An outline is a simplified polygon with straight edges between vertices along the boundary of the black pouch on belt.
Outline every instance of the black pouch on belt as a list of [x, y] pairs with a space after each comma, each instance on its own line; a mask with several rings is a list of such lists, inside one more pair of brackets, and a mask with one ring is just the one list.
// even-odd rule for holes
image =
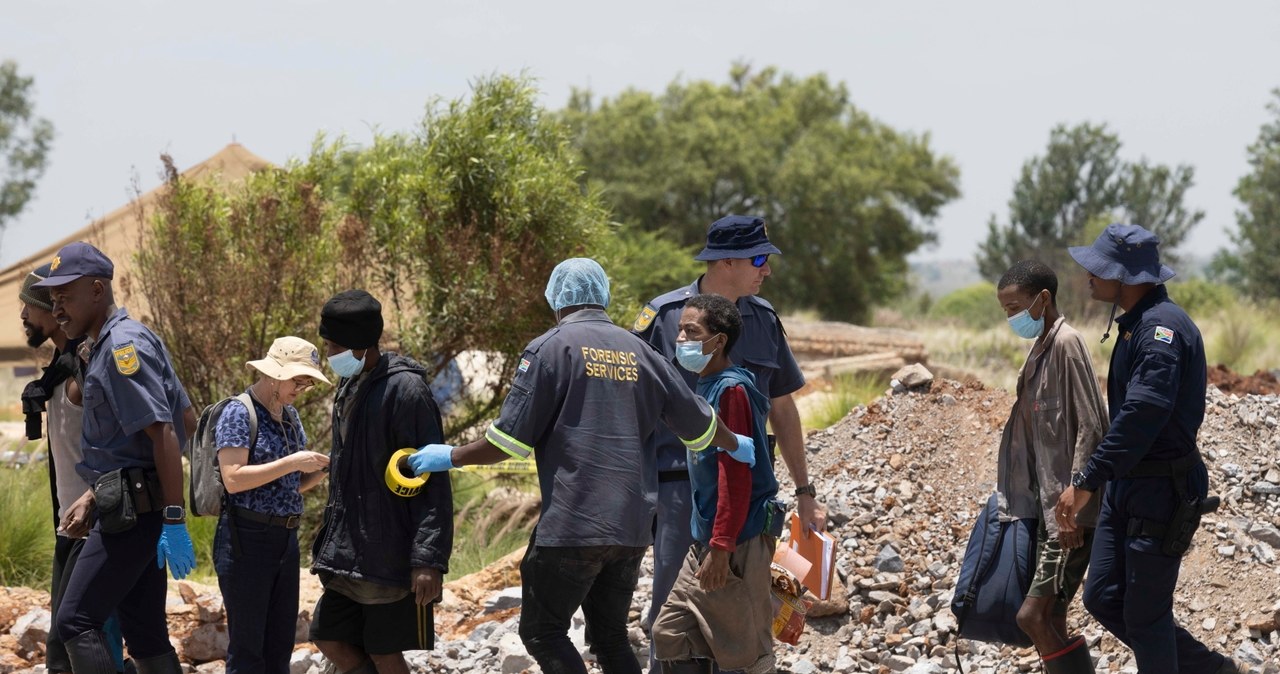
[[775, 539], [780, 537], [785, 525], [785, 515], [787, 511], [787, 504], [775, 498], [767, 501], [765, 505], [766, 513], [765, 533], [774, 537]]
[[102, 474], [94, 483], [92, 487], [100, 528], [103, 533], [118, 533], [126, 531], [136, 525], [137, 517], [134, 501], [127, 474], [128, 469], [119, 469]]

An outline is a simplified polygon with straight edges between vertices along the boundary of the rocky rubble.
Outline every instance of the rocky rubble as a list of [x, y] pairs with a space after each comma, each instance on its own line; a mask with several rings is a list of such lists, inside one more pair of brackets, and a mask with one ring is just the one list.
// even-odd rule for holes
[[[1007, 392], [951, 381], [904, 385], [870, 405], [853, 410], [841, 423], [808, 436], [810, 468], [829, 513], [830, 531], [838, 543], [837, 585], [831, 599], [813, 607], [805, 634], [797, 646], [778, 645], [780, 671], [801, 674], [828, 672], [936, 674], [956, 671], [956, 649], [967, 671], [995, 674], [1040, 670], [1036, 652], [954, 639], [955, 621], [949, 609], [954, 581], [973, 520], [994, 485], [999, 434], [1012, 400]], [[1259, 672], [1280, 674], [1280, 463], [1280, 396], [1229, 395], [1211, 387], [1200, 443], [1211, 477], [1211, 492], [1222, 495], [1223, 507], [1207, 518], [1186, 561], [1175, 601], [1175, 615], [1194, 635]], [[435, 651], [409, 654], [414, 671], [514, 673], [539, 670], [521, 646], [516, 630], [519, 607], [517, 552], [478, 574], [450, 582], [437, 613], [438, 642]], [[168, 611], [176, 648], [197, 672], [212, 674], [220, 670], [225, 641], [217, 592], [179, 582]], [[0, 600], [0, 650], [14, 655], [0, 654], [0, 674], [23, 669], [40, 659], [38, 608], [8, 613]], [[1076, 601], [1068, 622], [1088, 636], [1098, 672], [1136, 672], [1130, 653], [1088, 617]], [[631, 604], [631, 636], [638, 658], [643, 658], [647, 642], [639, 624], [650, 597], [648, 577], [643, 577]], [[323, 674], [325, 660], [302, 642], [294, 655], [291, 674]], [[571, 637], [589, 660], [579, 614]], [[298, 637], [305, 638], [308, 602], [304, 599]], [[783, 469], [781, 494], [793, 488]]]

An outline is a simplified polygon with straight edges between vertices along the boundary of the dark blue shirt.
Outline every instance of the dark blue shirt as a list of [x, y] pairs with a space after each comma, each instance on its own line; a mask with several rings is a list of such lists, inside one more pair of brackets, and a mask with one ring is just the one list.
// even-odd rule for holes
[[153, 446], [144, 429], [156, 423], [172, 423], [180, 445], [187, 439], [182, 414], [191, 403], [176, 375], [169, 355], [161, 340], [146, 326], [130, 318], [122, 307], [107, 320], [91, 350], [84, 372], [82, 445], [83, 460], [76, 470], [90, 483], [103, 473], [126, 467], [154, 468]]
[[[273, 420], [268, 410], [254, 397], [253, 402], [258, 423], [258, 434], [255, 445], [250, 449], [247, 464], [252, 465], [266, 464], [306, 449], [307, 438], [296, 411], [292, 406], [285, 406], [283, 414], [286, 424]], [[271, 515], [284, 516], [302, 514], [303, 500], [299, 490], [302, 473], [296, 470], [259, 487], [236, 493], [227, 493], [228, 504]], [[232, 400], [222, 410], [215, 429], [215, 443], [219, 450], [229, 447], [248, 448], [250, 440], [249, 420], [246, 408], [237, 400]]]
[[664, 423], [686, 440], [676, 442], [695, 451], [707, 450], [718, 424], [712, 408], [680, 379], [673, 365], [627, 331], [615, 325], [601, 309], [584, 309], [571, 314], [526, 347], [501, 412], [485, 434], [489, 442], [517, 458], [535, 457], [542, 499], [542, 513], [536, 531], [536, 545], [551, 547], [614, 545], [642, 547], [652, 544], [652, 516], [657, 485], [652, 453], [642, 442]]
[[[730, 354], [733, 363], [750, 371], [755, 378], [756, 388], [771, 400], [793, 393], [804, 386], [805, 380], [790, 348], [780, 320], [771, 304], [758, 296], [747, 296], [738, 299], [736, 304], [742, 317], [742, 331]], [[657, 297], [645, 306], [631, 329], [672, 363], [676, 363], [676, 341], [679, 331], [679, 318], [688, 299], [700, 293], [701, 277], [691, 285]], [[660, 428], [649, 441], [657, 447], [659, 471], [684, 470], [686, 466], [686, 449], [669, 431]], [[698, 375], [675, 365], [690, 388], [696, 388]]]
[[1111, 427], [1084, 470], [1087, 486], [1094, 489], [1103, 482], [1123, 477], [1140, 461], [1177, 459], [1195, 450], [1198, 430], [1204, 418], [1207, 375], [1205, 352], [1201, 334], [1186, 312], [1171, 300], [1164, 285], [1154, 287], [1129, 311], [1116, 320], [1119, 336], [1112, 353], [1108, 383], [1108, 403]]

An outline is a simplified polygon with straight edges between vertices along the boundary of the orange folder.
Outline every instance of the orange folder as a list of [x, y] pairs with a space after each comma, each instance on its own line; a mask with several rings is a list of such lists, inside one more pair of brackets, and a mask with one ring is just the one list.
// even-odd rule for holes
[[808, 539], [803, 534], [802, 526], [796, 513], [791, 513], [790, 545], [797, 552], [812, 563], [812, 567], [802, 580], [803, 584], [821, 600], [829, 599], [834, 571], [834, 539], [828, 534], [810, 528]]

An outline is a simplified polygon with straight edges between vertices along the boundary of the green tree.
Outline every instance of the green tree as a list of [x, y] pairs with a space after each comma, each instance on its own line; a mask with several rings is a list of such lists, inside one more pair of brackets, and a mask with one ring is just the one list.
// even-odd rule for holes
[[[197, 409], [240, 391], [255, 378], [244, 362], [262, 357], [277, 336], [296, 335], [317, 343], [318, 309], [335, 290], [338, 250], [334, 237], [336, 215], [318, 186], [334, 164], [337, 147], [320, 148], [306, 161], [260, 171], [229, 188], [181, 176], [169, 157], [163, 156], [165, 186], [150, 211], [138, 199], [133, 202], [141, 220], [149, 224], [139, 243], [134, 274], [122, 282], [127, 292], [145, 296], [150, 313], [144, 318], [167, 344], [178, 375]], [[313, 442], [321, 442], [329, 423], [324, 396], [312, 393], [297, 403]]]
[[[565, 257], [594, 254], [608, 237], [605, 212], [594, 195], [580, 189], [578, 168], [565, 128], [536, 106], [537, 93], [524, 78], [496, 77], [477, 82], [469, 100], [433, 101], [419, 129], [409, 133], [379, 133], [366, 149], [318, 140], [309, 158], [255, 174], [227, 190], [184, 179], [167, 163], [167, 188], [148, 218], [151, 224], [138, 253], [137, 288], [151, 303], [151, 322], [172, 350], [176, 368], [197, 404], [205, 404], [239, 390], [247, 380], [243, 362], [264, 353], [273, 338], [290, 333], [315, 341], [320, 306], [337, 289], [363, 286], [382, 301], [387, 325], [384, 347], [408, 354], [437, 371], [463, 351], [476, 350], [498, 355], [490, 393], [451, 420], [451, 432], [471, 427], [501, 401], [522, 347], [554, 322], [542, 293], [552, 267]], [[309, 429], [327, 429], [322, 396], [313, 394], [303, 400], [316, 404], [314, 417], [303, 411]]]
[[[574, 143], [584, 159], [587, 190], [599, 190], [624, 228], [657, 233], [688, 250], [701, 246], [708, 224], [730, 213], [756, 214], [767, 218], [770, 238], [786, 253], [769, 261], [775, 274], [766, 293], [787, 309], [814, 308], [830, 319], [865, 320], [873, 304], [904, 291], [907, 255], [936, 237], [931, 225], [940, 208], [959, 194], [957, 166], [931, 149], [929, 136], [899, 132], [854, 106], [844, 84], [833, 84], [822, 74], [801, 78], [768, 68], [755, 72], [745, 65], [735, 65], [727, 83], [675, 81], [661, 94], [631, 90], [597, 103], [588, 91], [575, 91], [562, 115], [574, 130]], [[651, 268], [672, 263], [654, 258]]]
[[1162, 254], [1173, 261], [1175, 249], [1204, 215], [1202, 211], [1188, 209], [1184, 203], [1186, 193], [1194, 183], [1194, 168], [1184, 165], [1171, 168], [1146, 161], [1126, 162], [1120, 158], [1121, 141], [1103, 125], [1085, 123], [1072, 127], [1060, 125], [1052, 129], [1046, 153], [1025, 161], [1010, 198], [1007, 224], [1000, 224], [993, 214], [988, 223], [988, 236], [977, 257], [980, 270], [987, 279], [996, 279], [1017, 260], [1032, 258], [1044, 260], [1062, 272], [1070, 262], [1066, 250], [1068, 246], [1089, 244], [1108, 222], [1121, 221], [1142, 225], [1161, 236]]
[[0, 64], [0, 233], [10, 220], [20, 213], [34, 194], [36, 183], [43, 174], [47, 164], [47, 156], [53, 137], [53, 126], [48, 120], [34, 116], [33, 102], [33, 79], [19, 75], [16, 62], [5, 61]]
[[[1240, 179], [1233, 193], [1241, 201], [1243, 208], [1237, 211], [1237, 231], [1231, 236], [1238, 250], [1220, 256], [1215, 262], [1228, 272], [1235, 272], [1249, 294], [1257, 298], [1280, 297], [1280, 87], [1272, 92], [1275, 98], [1267, 107], [1273, 118], [1262, 126], [1254, 143], [1249, 146], [1248, 155], [1251, 172]], [[1231, 273], [1224, 273], [1224, 277], [1231, 278]]]
[[[387, 313], [404, 350], [420, 357], [427, 366], [440, 367], [468, 349], [513, 356], [554, 322], [543, 292], [552, 268], [565, 257], [600, 255], [609, 237], [607, 213], [596, 195], [580, 188], [580, 170], [566, 127], [537, 106], [537, 91], [527, 79], [501, 76], [477, 81], [469, 100], [433, 101], [417, 132], [380, 135], [369, 149], [356, 152], [338, 194], [344, 218], [339, 231], [344, 248], [345, 283], [380, 289], [389, 299]], [[493, 412], [514, 372], [519, 358], [503, 358], [486, 397], [453, 421], [453, 428], [467, 428]]]

